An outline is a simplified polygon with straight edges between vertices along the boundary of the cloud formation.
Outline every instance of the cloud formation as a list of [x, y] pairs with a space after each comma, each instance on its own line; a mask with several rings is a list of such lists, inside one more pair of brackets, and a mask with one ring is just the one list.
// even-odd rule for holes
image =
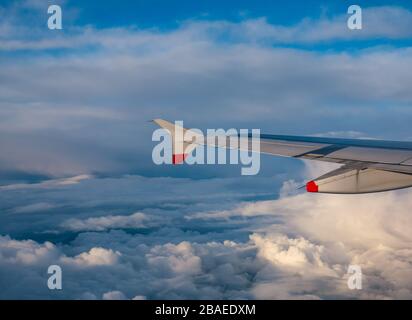
[[78, 255], [73, 258], [62, 257], [61, 259], [62, 263], [73, 264], [80, 267], [100, 266], [105, 265], [103, 266], [109, 265], [108, 266], [116, 264], [118, 262], [118, 258], [122, 255], [119, 252], [108, 249], [97, 247], [99, 248], [93, 248], [88, 251], [90, 252], [84, 252]]
[[[12, 180], [36, 175], [57, 178], [78, 175], [138, 173], [148, 175], [170, 175], [174, 171], [154, 166], [150, 158], [152, 143], [150, 138], [154, 128], [146, 121], [160, 117], [175, 120], [185, 120], [186, 125], [200, 128], [233, 127], [259, 128], [269, 133], [314, 134], [321, 132], [359, 131], [369, 136], [390, 139], [404, 139], [410, 136], [408, 131], [412, 97], [408, 84], [412, 81], [409, 70], [412, 66], [411, 49], [407, 46], [383, 46], [354, 50], [349, 48], [322, 50], [285, 44], [361, 39], [410, 39], [410, 11], [397, 7], [364, 8], [367, 24], [359, 37], [346, 30], [345, 16], [305, 20], [294, 26], [280, 26], [271, 24], [264, 19], [246, 20], [235, 23], [227, 21], [187, 21], [175, 29], [163, 31], [126, 27], [114, 29], [95, 29], [91, 27], [71, 27], [57, 36], [49, 31], [35, 32], [36, 26], [30, 26], [30, 31], [7, 28], [8, 22], [19, 17], [21, 9], [17, 6], [4, 9], [2, 44], [4, 52], [0, 70], [0, 79], [4, 79], [0, 92], [2, 107], [0, 111], [0, 143], [5, 151], [0, 156], [0, 176]], [[37, 37], [31, 45], [38, 46], [37, 54], [31, 54], [29, 37]], [[212, 176], [210, 168], [201, 168], [195, 174]], [[205, 112], [219, 114], [219, 118], [199, 116]], [[61, 54], [50, 53], [50, 48], [63, 50]], [[25, 47], [27, 51], [21, 54], [13, 54]], [[23, 2], [31, 8], [39, 6]]]
[[[190, 42], [209, 41], [226, 41], [232, 43], [241, 43], [309, 45], [339, 41], [348, 41], [385, 39], [389, 40], [410, 39], [412, 35], [411, 29], [412, 13], [407, 9], [395, 6], [364, 7], [362, 11], [364, 21], [362, 30], [354, 32], [347, 27], [348, 14], [342, 14], [331, 16], [324, 15], [318, 19], [306, 18], [293, 25], [270, 24], [265, 17], [248, 19], [238, 22], [233, 22], [222, 20], [201, 21], [191, 20], [184, 21], [178, 29], [170, 32], [161, 32], [154, 30], [143, 30], [136, 27], [97, 29], [92, 26], [76, 26], [73, 21], [75, 17], [74, 10], [68, 6], [63, 6], [66, 22], [64, 34], [55, 35], [45, 30], [43, 25], [35, 22], [34, 16], [38, 15], [38, 21], [44, 19], [43, 11], [47, 7], [41, 1], [35, 6], [31, 5], [29, 1], [21, 1], [3, 11], [0, 29], [0, 51], [32, 50], [36, 51], [56, 49], [71, 50], [84, 49], [88, 48], [121, 51], [135, 49], [140, 51], [144, 48], [147, 54], [158, 46], [165, 48], [171, 45], [183, 45]], [[15, 28], [16, 21], [23, 18], [27, 21], [26, 27]], [[31, 17], [27, 17], [27, 8], [32, 11]], [[28, 37], [29, 28], [34, 32]]]
[[144, 226], [143, 221], [148, 218], [142, 213], [137, 212], [129, 216], [113, 216], [111, 215], [102, 217], [90, 218], [84, 220], [78, 219], [70, 219], [62, 223], [62, 227], [73, 231], [103, 231], [108, 229], [123, 228], [143, 228]]
[[[180, 299], [187, 298], [220, 299], [275, 299], [279, 298], [300, 299], [361, 298], [366, 299], [411, 298], [412, 290], [410, 262], [412, 258], [409, 211], [411, 205], [410, 189], [379, 194], [351, 196], [285, 193], [277, 200], [239, 200], [235, 194], [227, 194], [221, 201], [216, 197], [209, 203], [212, 192], [198, 198], [195, 206], [181, 200], [162, 207], [154, 207], [148, 202], [143, 214], [154, 223], [144, 231], [140, 226], [120, 225], [100, 222], [117, 220], [107, 210], [94, 220], [89, 215], [96, 215], [96, 208], [102, 208], [98, 202], [95, 208], [88, 204], [86, 218], [77, 219], [82, 226], [73, 237], [67, 238], [60, 222], [48, 219], [50, 235], [62, 239], [56, 243], [15, 239], [4, 235], [0, 242], [0, 274], [6, 275], [13, 268], [12, 276], [0, 278], [8, 287], [0, 297], [35, 298], [124, 299]], [[59, 293], [48, 290], [45, 284], [47, 266], [58, 263], [62, 268], [64, 276], [63, 290]], [[90, 187], [81, 187], [89, 182], [85, 180], [75, 185], [65, 186], [65, 198], [80, 211], [79, 203], [84, 202], [78, 196], [90, 190], [86, 198], [94, 202]], [[350, 290], [347, 285], [349, 265], [360, 265], [363, 273], [363, 290]], [[170, 179], [167, 184], [191, 190], [198, 189], [205, 182]], [[122, 179], [111, 179], [110, 184], [117, 184], [113, 189], [121, 190]], [[104, 226], [97, 231], [88, 231], [97, 226]], [[40, 212], [29, 214], [41, 219]], [[135, 214], [123, 216], [126, 221]], [[216, 187], [216, 182], [208, 181], [210, 185]], [[216, 210], [209, 211], [212, 202]], [[42, 189], [46, 196], [51, 190]], [[100, 181], [96, 185], [105, 188]], [[227, 204], [228, 197], [234, 200]], [[288, 182], [292, 185], [300, 182]]]

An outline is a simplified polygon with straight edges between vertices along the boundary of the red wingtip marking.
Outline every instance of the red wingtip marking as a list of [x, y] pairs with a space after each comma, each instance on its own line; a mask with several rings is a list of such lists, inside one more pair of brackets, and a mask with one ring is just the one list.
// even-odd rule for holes
[[184, 162], [187, 156], [187, 154], [173, 154], [172, 159], [172, 163], [175, 164], [179, 164]]
[[311, 181], [306, 184], [306, 188], [307, 192], [317, 192], [319, 191], [319, 187], [318, 186], [314, 181]]

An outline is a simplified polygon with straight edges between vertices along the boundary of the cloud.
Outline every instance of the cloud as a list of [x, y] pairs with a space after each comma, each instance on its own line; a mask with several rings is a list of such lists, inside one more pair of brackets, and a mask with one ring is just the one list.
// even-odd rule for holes
[[105, 300], [127, 300], [126, 296], [120, 291], [112, 291], [104, 293], [102, 299]]
[[63, 257], [61, 259], [64, 263], [73, 264], [80, 267], [99, 266], [108, 266], [116, 264], [118, 260], [121, 255], [118, 251], [114, 252], [114, 251], [110, 249], [100, 248], [93, 248], [88, 252], [84, 252], [74, 257], [75, 258]]
[[[412, 239], [408, 231], [412, 226], [407, 217], [407, 213], [412, 205], [410, 198], [410, 190], [385, 193], [377, 195], [355, 196], [351, 197], [327, 196], [322, 195], [314, 199], [305, 194], [287, 198], [274, 202], [265, 202], [251, 208], [247, 205], [239, 211], [241, 215], [254, 209], [255, 214], [269, 214], [274, 211], [288, 217], [288, 223], [299, 232], [322, 241], [335, 241], [339, 239], [347, 244], [354, 245], [358, 247], [383, 244], [392, 247], [402, 247], [410, 243]], [[299, 216], [300, 211], [305, 213]]]
[[[45, 180], [45, 181], [37, 183], [27, 183], [15, 184], [11, 184], [0, 186], [0, 190], [9, 190], [30, 189], [37, 189], [41, 188], [48, 189], [55, 188], [60, 186], [64, 186], [73, 185], [78, 183], [84, 180], [90, 179], [94, 176], [84, 174], [82, 175], [74, 176], [66, 178], [54, 179]], [[40, 204], [35, 204], [38, 206]]]
[[115, 216], [111, 215], [107, 216], [93, 218], [89, 218], [84, 220], [76, 219], [70, 219], [62, 223], [62, 227], [69, 230], [76, 231], [101, 231], [113, 228], [143, 228], [144, 224], [143, 223], [147, 218], [143, 213], [137, 212], [129, 216]]
[[65, 264], [70, 264], [82, 267], [109, 265], [116, 264], [121, 254], [117, 251], [98, 247], [92, 248], [87, 252], [84, 252], [74, 257], [68, 257], [63, 254], [60, 249], [50, 242], [45, 242], [43, 245], [31, 240], [24, 240], [20, 241], [12, 239], [7, 236], [0, 236], [0, 252], [2, 264], [42, 265], [57, 259]]
[[56, 257], [59, 253], [58, 248], [50, 242], [46, 242], [43, 244], [39, 244], [31, 240], [19, 241], [12, 239], [7, 236], [0, 236], [0, 260], [2, 264], [29, 265], [42, 264], [46, 261], [49, 261]]
[[36, 203], [25, 206], [20, 206], [13, 209], [13, 212], [18, 213], [27, 213], [34, 212], [45, 211], [50, 210], [56, 208], [56, 206], [52, 204], [44, 202], [39, 202], [41, 203]]
[[[273, 267], [282, 272], [282, 282], [279, 288], [278, 277], [265, 273], [265, 278], [269, 276], [269, 283], [257, 283], [253, 293], [260, 298], [309, 298], [299, 294], [293, 296], [293, 292], [303, 292], [302, 288], [312, 288], [307, 291], [318, 297], [324, 297], [334, 292], [336, 297], [342, 296], [364, 298], [405, 298], [411, 295], [410, 269], [407, 261], [411, 259], [409, 248], [412, 240], [409, 231], [412, 227], [409, 217], [409, 212], [412, 205], [410, 199], [411, 190], [362, 196], [319, 195], [314, 197], [309, 194], [295, 195], [272, 201], [243, 204], [233, 210], [225, 211], [223, 216], [230, 220], [238, 216], [248, 217], [259, 216], [276, 216], [278, 222], [269, 226], [258, 226], [251, 238], [258, 248], [258, 256], [270, 262]], [[364, 289], [357, 294], [349, 291], [346, 286], [346, 271], [349, 264], [361, 265], [363, 271], [364, 281]], [[206, 219], [222, 219], [222, 214], [205, 214]], [[295, 287], [291, 278], [294, 273], [299, 274], [299, 285]]]
[[[182, 45], [188, 42], [219, 41], [235, 43], [282, 44], [312, 44], [339, 41], [374, 39], [408, 39], [412, 37], [411, 27], [412, 13], [405, 8], [393, 6], [369, 7], [363, 8], [363, 30], [351, 31], [347, 26], [348, 14], [343, 14], [332, 16], [323, 16], [317, 19], [304, 18], [295, 25], [284, 25], [270, 24], [265, 17], [244, 20], [236, 23], [223, 20], [211, 21], [204, 21], [188, 20], [181, 24], [177, 30], [162, 32], [155, 30], [142, 30], [135, 27], [98, 29], [88, 26], [75, 26], [69, 18], [74, 15], [71, 8], [63, 8], [66, 20], [64, 34], [54, 35], [40, 27], [33, 18], [28, 20], [31, 30], [35, 30], [30, 37], [27, 36], [29, 29], [11, 27], [18, 18], [27, 13], [27, 9], [23, 6], [14, 6], [11, 14], [4, 14], [0, 36], [0, 50], [6, 51], [59, 49], [70, 50], [86, 49], [123, 50], [137, 49], [141, 52], [153, 54], [158, 50], [152, 51], [159, 45], [164, 48], [172, 44]], [[44, 7], [38, 6], [40, 10], [34, 11], [33, 15], [39, 14]]]
[[281, 42], [300, 43], [315, 43], [317, 42], [359, 40], [370, 39], [374, 40], [379, 39], [408, 39], [412, 37], [411, 29], [412, 14], [409, 10], [400, 7], [384, 6], [380, 7], [372, 7], [362, 8], [363, 29], [358, 32], [347, 29], [347, 21], [350, 15], [341, 15], [331, 18], [323, 17], [318, 20], [306, 19], [295, 26], [288, 28], [276, 29], [278, 28], [266, 28], [267, 35], [276, 38]]
[[189, 275], [201, 273], [201, 260], [198, 256], [194, 255], [193, 248], [189, 242], [182, 242], [177, 245], [169, 244], [161, 246], [156, 246], [150, 250], [146, 257], [150, 267], [158, 270], [162, 274], [166, 273], [166, 274], [170, 273], [182, 275], [189, 274]]
[[[1, 253], [3, 270], [7, 264], [14, 264], [17, 271], [29, 264], [31, 268], [40, 270], [56, 260], [62, 265], [65, 276], [66, 297], [93, 298], [118, 298], [135, 297], [152, 299], [209, 298], [309, 299], [330, 298], [407, 298], [412, 296], [412, 290], [410, 262], [412, 258], [409, 217], [410, 191], [406, 190], [369, 196], [340, 196], [303, 194], [286, 196], [277, 200], [246, 202], [226, 211], [224, 224], [226, 229], [223, 240], [212, 241], [210, 234], [200, 238], [196, 233], [186, 235], [187, 240], [180, 241], [181, 235], [163, 231], [157, 231], [148, 235], [129, 234], [121, 230], [82, 233], [68, 245], [56, 246], [49, 243], [42, 244], [32, 241], [18, 241], [4, 236]], [[347, 267], [352, 264], [361, 266], [363, 274], [363, 290], [353, 291], [347, 287]], [[211, 218], [214, 225], [219, 226], [220, 216], [201, 216], [192, 211], [197, 226], [206, 225]], [[193, 227], [192, 219], [181, 220], [182, 228]], [[245, 229], [247, 237], [243, 238], [234, 230]], [[244, 217], [240, 225], [239, 217]]]
[[[132, 176], [113, 178], [94, 178], [82, 180], [75, 184], [57, 185], [53, 188], [31, 187], [25, 203], [15, 196], [26, 189], [3, 189], [1, 203], [11, 208], [44, 202], [59, 204], [56, 208], [16, 215], [1, 215], [2, 234], [7, 229], [19, 239], [8, 236], [2, 237], [0, 243], [0, 274], [9, 276], [0, 278], [7, 289], [2, 292], [1, 297], [28, 298], [56, 298], [55, 293], [49, 291], [45, 285], [47, 267], [52, 264], [61, 265], [65, 279], [60, 297], [80, 299], [100, 299], [108, 292], [119, 291], [127, 298], [168, 299], [277, 299], [311, 299], [356, 298], [372, 299], [407, 298], [412, 296], [412, 290], [410, 262], [412, 258], [409, 211], [412, 205], [409, 189], [370, 195], [329, 195], [296, 193], [296, 187], [302, 184], [301, 179], [329, 170], [327, 165], [317, 164], [302, 170], [297, 180], [288, 180], [283, 186], [277, 182], [284, 180], [284, 175], [272, 178], [195, 180], [170, 178], [147, 178]], [[362, 291], [350, 290], [347, 285], [348, 265], [360, 265], [363, 274]], [[112, 215], [111, 211], [141, 212], [147, 220], [146, 228], [130, 229], [134, 214]], [[261, 200], [260, 191], [264, 196], [269, 188], [273, 188], [271, 200]], [[74, 218], [73, 231], [61, 226]], [[170, 192], [158, 194], [160, 187]], [[278, 191], [281, 197], [273, 199]], [[254, 191], [256, 198], [249, 198]], [[38, 240], [22, 240], [29, 237]]]
[[273, 238], [267, 237], [263, 237], [258, 234], [252, 234], [251, 239], [256, 245], [259, 248], [258, 253], [259, 256], [270, 261], [275, 265], [278, 265], [285, 269], [290, 268], [294, 268], [302, 270], [309, 270], [314, 269], [316, 270], [324, 266], [324, 264], [321, 259], [322, 254], [324, 250], [323, 246], [315, 245], [303, 238], [294, 239], [290, 239], [285, 236], [277, 236]]

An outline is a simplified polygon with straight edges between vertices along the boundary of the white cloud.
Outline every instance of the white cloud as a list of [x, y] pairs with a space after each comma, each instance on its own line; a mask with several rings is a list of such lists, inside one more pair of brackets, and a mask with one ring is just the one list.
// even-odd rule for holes
[[62, 227], [68, 230], [77, 231], [102, 231], [115, 228], [145, 228], [144, 221], [148, 219], [143, 213], [137, 212], [133, 214], [128, 216], [116, 215], [111, 215], [99, 217], [84, 219], [85, 220], [77, 219], [70, 219], [62, 223]]
[[275, 265], [285, 269], [296, 269], [303, 272], [311, 272], [311, 270], [318, 270], [325, 267], [325, 262], [321, 260], [325, 250], [325, 247], [321, 245], [316, 245], [301, 237], [296, 239], [291, 239], [283, 235], [271, 236], [264, 237], [258, 234], [252, 234], [251, 239], [258, 248], [258, 256], [268, 260]]
[[168, 244], [153, 247], [146, 256], [148, 262], [150, 267], [160, 271], [160, 273], [167, 275], [167, 274], [190, 275], [201, 274], [201, 259], [195, 255], [192, 247], [189, 242], [182, 242], [176, 245], [172, 244]]
[[103, 294], [102, 299], [105, 300], [125, 300], [127, 299], [125, 295], [120, 291], [111, 291]]
[[[362, 298], [402, 298], [411, 297], [412, 282], [410, 281], [412, 252], [409, 248], [412, 242], [410, 232], [412, 225], [409, 215], [412, 206], [410, 190], [377, 194], [348, 196], [300, 194], [282, 198], [278, 200], [243, 204], [232, 210], [196, 216], [201, 219], [219, 219], [223, 216], [230, 220], [240, 216], [247, 217], [272, 216], [279, 222], [269, 225], [256, 226], [255, 233], [250, 237], [259, 250], [257, 256], [269, 261], [275, 269], [282, 272], [281, 280], [271, 271], [259, 272], [268, 283], [255, 282], [254, 294], [259, 298], [309, 298], [324, 297], [330, 295]], [[358, 292], [351, 292], [346, 286], [346, 271], [349, 264], [360, 265], [363, 271], [364, 281], [364, 289]], [[312, 292], [313, 296], [299, 295], [303, 291]], [[290, 238], [289, 234], [297, 234]]]
[[281, 200], [277, 202], [267, 202], [265, 210], [286, 216], [290, 225], [306, 235], [326, 242], [339, 240], [347, 244], [362, 248], [362, 247], [377, 246], [381, 244], [397, 248], [407, 246], [412, 240], [409, 231], [412, 226], [407, 214], [412, 206], [410, 198], [411, 190], [368, 195], [343, 196], [323, 195], [312, 197], [306, 194]]
[[33, 265], [46, 263], [54, 259], [59, 255], [59, 251], [54, 244], [50, 242], [46, 242], [43, 244], [39, 244], [34, 241], [30, 240], [26, 240], [20, 241], [12, 239], [7, 236], [0, 236], [0, 264]]
[[[109, 50], [129, 50], [133, 48], [153, 54], [152, 49], [158, 47], [167, 48], [171, 43], [181, 45], [191, 41], [199, 43], [211, 39], [215, 40], [224, 38], [236, 43], [291, 44], [313, 44], [331, 41], [375, 39], [407, 39], [412, 37], [411, 27], [412, 13], [408, 10], [401, 7], [391, 6], [384, 6], [380, 7], [369, 7], [363, 8], [363, 18], [364, 24], [362, 30], [352, 31], [347, 28], [347, 20], [350, 15], [342, 14], [331, 17], [324, 16], [318, 19], [304, 18], [297, 24], [290, 26], [271, 24], [264, 17], [253, 19], [249, 19], [236, 23], [225, 21], [186, 21], [176, 30], [165, 32], [141, 30], [134, 28], [116, 28], [99, 30], [89, 26], [83, 27], [72, 26], [66, 22], [67, 32], [63, 35], [51, 36], [49, 32], [45, 33], [38, 25], [18, 28], [10, 28], [21, 13], [17, 8], [12, 14], [4, 15], [3, 22], [0, 26], [2, 37], [0, 41], [0, 50], [6, 51], [33, 50], [95, 48]], [[29, 38], [29, 27], [32, 33]]]
[[117, 264], [121, 255], [120, 252], [98, 247], [94, 247], [96, 248], [91, 248], [88, 252], [84, 252], [72, 258], [70, 257], [62, 257], [61, 260], [63, 263], [72, 264], [81, 267], [105, 266], [109, 266]]

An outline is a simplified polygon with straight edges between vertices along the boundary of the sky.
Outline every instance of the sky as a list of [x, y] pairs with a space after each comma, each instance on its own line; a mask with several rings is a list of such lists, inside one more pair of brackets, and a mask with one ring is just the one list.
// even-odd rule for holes
[[[358, 1], [363, 11], [363, 30], [348, 30], [346, 23], [350, 1], [130, 1], [5, 1], [0, 4], [0, 286], [0, 299], [281, 299], [403, 299], [412, 297], [411, 190], [405, 190], [369, 195], [344, 196], [304, 194], [297, 188], [331, 169], [331, 165], [307, 163], [299, 160], [264, 156], [258, 176], [241, 177], [239, 165], [176, 166], [152, 164], [152, 118], [184, 121], [187, 126], [198, 128], [259, 128], [264, 133], [400, 140], [412, 140], [410, 121], [412, 113], [412, 3], [401, 1]], [[58, 263], [63, 269], [63, 291], [47, 289], [47, 266]], [[47, 9], [50, 4], [62, 5], [64, 30], [47, 29]], [[363, 272], [363, 290], [351, 290], [346, 286], [348, 265], [361, 265]]]

